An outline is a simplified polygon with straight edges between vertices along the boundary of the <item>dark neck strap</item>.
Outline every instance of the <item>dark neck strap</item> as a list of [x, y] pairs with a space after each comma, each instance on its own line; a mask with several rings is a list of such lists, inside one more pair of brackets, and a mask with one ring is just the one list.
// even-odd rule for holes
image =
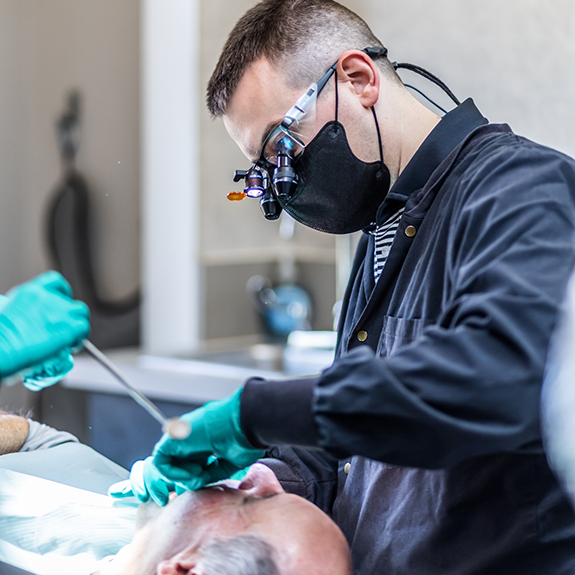
[[383, 155], [382, 142], [381, 137], [380, 130], [374, 106], [373, 105], [371, 109], [373, 114], [373, 115], [377, 132], [378, 141], [380, 154], [380, 159], [383, 165]]
[[338, 87], [337, 70], [335, 73], [335, 120], [337, 123], [338, 119]]

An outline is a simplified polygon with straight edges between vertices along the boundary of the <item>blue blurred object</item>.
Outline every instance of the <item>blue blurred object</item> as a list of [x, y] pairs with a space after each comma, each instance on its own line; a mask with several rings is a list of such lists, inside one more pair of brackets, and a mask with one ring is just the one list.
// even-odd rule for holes
[[248, 290], [253, 296], [256, 306], [263, 318], [266, 328], [272, 336], [286, 337], [293, 331], [306, 331], [311, 329], [312, 302], [308, 293], [301, 287], [295, 284], [287, 283], [272, 287], [270, 280], [261, 276], [253, 276], [248, 282]]

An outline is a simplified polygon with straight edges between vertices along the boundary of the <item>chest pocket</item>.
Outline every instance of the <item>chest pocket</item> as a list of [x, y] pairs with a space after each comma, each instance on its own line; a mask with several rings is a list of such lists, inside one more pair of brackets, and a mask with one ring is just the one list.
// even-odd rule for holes
[[394, 353], [400, 348], [417, 340], [421, 335], [423, 328], [428, 322], [422, 319], [409, 319], [386, 316], [385, 315], [381, 334], [376, 351], [376, 355], [386, 357]]

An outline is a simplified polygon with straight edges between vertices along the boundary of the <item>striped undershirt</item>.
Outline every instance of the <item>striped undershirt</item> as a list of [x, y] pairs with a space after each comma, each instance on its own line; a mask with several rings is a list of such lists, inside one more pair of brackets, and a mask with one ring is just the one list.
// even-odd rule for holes
[[381, 275], [389, 254], [404, 208], [401, 208], [398, 212], [391, 217], [385, 222], [376, 228], [375, 233], [375, 246], [374, 269], [374, 276], [376, 284]]

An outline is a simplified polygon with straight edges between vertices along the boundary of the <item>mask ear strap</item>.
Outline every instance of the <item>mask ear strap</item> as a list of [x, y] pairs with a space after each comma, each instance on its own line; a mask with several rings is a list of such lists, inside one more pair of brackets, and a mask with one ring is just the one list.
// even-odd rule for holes
[[382, 142], [381, 137], [380, 130], [374, 106], [371, 107], [374, 118], [377, 132], [379, 147], [380, 155], [380, 159], [383, 165], [383, 157]]
[[335, 120], [337, 123], [338, 119], [338, 86], [337, 71], [335, 71]]

